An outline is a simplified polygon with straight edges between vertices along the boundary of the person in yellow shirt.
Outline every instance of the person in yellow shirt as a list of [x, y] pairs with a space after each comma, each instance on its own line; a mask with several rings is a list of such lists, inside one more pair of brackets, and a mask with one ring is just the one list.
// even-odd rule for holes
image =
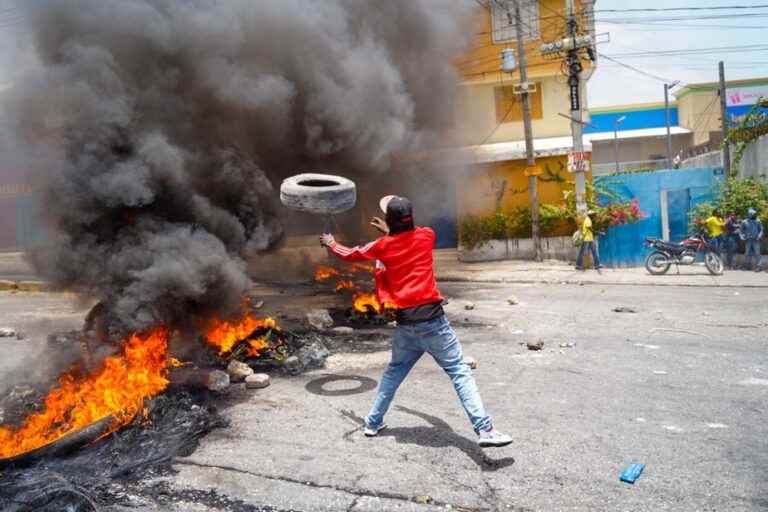
[[593, 210], [589, 210], [584, 218], [582, 222], [581, 229], [583, 238], [576, 261], [576, 270], [584, 270], [583, 265], [583, 261], [584, 255], [587, 250], [591, 251], [593, 263], [596, 270], [602, 268], [599, 257], [594, 235], [593, 224], [595, 213]]
[[721, 216], [719, 210], [714, 210], [711, 216], [704, 221], [710, 243], [719, 254], [720, 252], [723, 240], [723, 233], [726, 222]]

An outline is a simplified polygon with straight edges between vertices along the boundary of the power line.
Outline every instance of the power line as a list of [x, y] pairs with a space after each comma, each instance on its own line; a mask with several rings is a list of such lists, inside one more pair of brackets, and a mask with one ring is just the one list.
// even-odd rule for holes
[[754, 18], [762, 18], [768, 16], [768, 13], [758, 12], [760, 13], [749, 13], [712, 15], [690, 16], [667, 16], [633, 17], [618, 17], [596, 18], [597, 22], [613, 24], [637, 24], [647, 22], [691, 21], [710, 20], [737, 19], [743, 19], [745, 15]]
[[712, 99], [709, 104], [704, 111], [694, 123], [694, 128], [693, 126], [692, 132], [697, 132], [700, 127], [703, 127], [705, 120], [707, 120], [712, 116], [709, 113], [712, 107], [718, 99], [718, 95], [715, 95]]
[[768, 8], [768, 4], [761, 4], [757, 5], [714, 6], [700, 7], [678, 7], [656, 8], [643, 8], [621, 9], [601, 9], [589, 11], [593, 13], [602, 12], [620, 13], [635, 12], [657, 12], [680, 11], [695, 11], [718, 10], [732, 10], [755, 9], [759, 9]]
[[[756, 29], [765, 30], [766, 26], [759, 26], [745, 25], [741, 26], [735, 25], [705, 25], [687, 24], [661, 25], [657, 22], [650, 22], [646, 23], [640, 23], [636, 24], [646, 26], [646, 28], [626, 28], [623, 30], [632, 31], [650, 31], [654, 32], [667, 31], [677, 31], [681, 28], [694, 29], [719, 30], [731, 30]], [[648, 26], [655, 27], [657, 28], [648, 28]]]
[[737, 52], [742, 53], [759, 51], [760, 52], [768, 50], [768, 44], [755, 44], [751, 45], [746, 45], [719, 47], [661, 50], [654, 50], [631, 52], [612, 55], [616, 58], [627, 58], [650, 57], [668, 56], [691, 55], [702, 55], [716, 53], [728, 53]]
[[600, 52], [597, 52], [599, 56], [617, 64], [622, 67], [629, 69], [638, 73], [662, 82], [663, 83], [672, 83], [674, 80], [667, 79], [642, 70], [630, 65], [619, 61], [615, 59]]

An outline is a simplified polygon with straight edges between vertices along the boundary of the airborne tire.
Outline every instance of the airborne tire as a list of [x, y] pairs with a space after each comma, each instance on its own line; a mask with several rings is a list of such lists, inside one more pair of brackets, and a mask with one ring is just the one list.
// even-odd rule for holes
[[340, 176], [311, 173], [304, 173], [285, 179], [281, 185], [280, 194], [281, 202], [290, 209], [317, 214], [336, 214], [344, 212], [354, 207], [356, 202], [356, 185], [350, 180]]

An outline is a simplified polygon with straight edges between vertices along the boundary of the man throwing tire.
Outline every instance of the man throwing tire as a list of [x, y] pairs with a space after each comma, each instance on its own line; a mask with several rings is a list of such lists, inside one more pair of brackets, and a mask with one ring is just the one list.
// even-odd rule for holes
[[386, 427], [384, 417], [398, 388], [413, 367], [425, 352], [431, 355], [449, 377], [478, 437], [480, 447], [501, 447], [511, 443], [512, 439], [494, 428], [490, 417], [485, 410], [469, 365], [464, 362], [461, 344], [445, 316], [442, 307], [443, 298], [437, 288], [433, 267], [433, 248], [436, 234], [429, 228], [415, 227], [411, 202], [404, 197], [386, 196], [380, 200], [380, 207], [385, 216], [385, 221], [375, 216], [370, 223], [385, 235], [366, 245], [350, 248], [337, 243], [331, 234], [322, 234], [321, 243], [342, 260], [349, 262], [377, 259], [375, 277], [377, 295], [380, 303], [391, 302], [397, 306], [397, 326], [392, 344], [391, 360], [380, 382], [377, 398], [365, 420], [364, 434], [369, 437], [375, 436]]

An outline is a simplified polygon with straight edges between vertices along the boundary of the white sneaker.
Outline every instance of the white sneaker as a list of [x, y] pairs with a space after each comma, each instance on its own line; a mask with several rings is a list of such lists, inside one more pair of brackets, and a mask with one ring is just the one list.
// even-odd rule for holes
[[502, 447], [511, 444], [513, 441], [511, 437], [498, 431], [495, 428], [487, 431], [481, 431], [478, 435], [478, 445], [483, 448], [492, 447]]
[[367, 437], [374, 437], [378, 435], [378, 433], [387, 428], [387, 424], [383, 424], [376, 428], [376, 429], [366, 426], [363, 431], [363, 434]]

